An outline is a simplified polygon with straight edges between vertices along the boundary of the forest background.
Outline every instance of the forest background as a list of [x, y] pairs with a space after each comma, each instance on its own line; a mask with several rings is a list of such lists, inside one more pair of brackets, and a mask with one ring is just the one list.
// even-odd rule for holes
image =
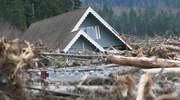
[[31, 23], [47, 18], [58, 15], [63, 13], [81, 8], [87, 7], [91, 7], [114, 28], [120, 33], [136, 36], [140, 37], [146, 35], [151, 36], [158, 35], [167, 37], [176, 35], [180, 35], [180, 0], [0, 0], [0, 36], [4, 35], [8, 37], [13, 38], [20, 37], [27, 28], [29, 27]]

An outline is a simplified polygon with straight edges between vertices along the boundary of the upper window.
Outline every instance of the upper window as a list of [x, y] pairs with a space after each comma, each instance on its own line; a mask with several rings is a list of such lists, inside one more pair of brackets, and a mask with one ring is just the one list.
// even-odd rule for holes
[[87, 33], [91, 38], [96, 39], [101, 39], [100, 33], [99, 26], [90, 26], [86, 27], [80, 28]]

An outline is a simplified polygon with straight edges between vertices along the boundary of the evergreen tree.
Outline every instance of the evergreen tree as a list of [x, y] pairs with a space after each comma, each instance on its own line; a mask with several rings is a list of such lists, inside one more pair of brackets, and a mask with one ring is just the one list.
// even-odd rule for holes
[[78, 9], [79, 9], [82, 3], [80, 0], [73, 0], [73, 10]]
[[5, 11], [7, 7], [7, 2], [4, 0], [0, 0], [0, 17], [3, 17], [5, 13]]
[[31, 23], [34, 22], [34, 3], [33, 3], [29, 0], [24, 0], [24, 13], [26, 20], [26, 25], [27, 27], [30, 26]]
[[38, 20], [44, 19], [50, 17], [66, 12], [71, 10], [72, 4], [71, 0], [50, 0], [52, 1], [48, 0], [42, 0], [41, 2], [33, 4], [35, 5], [34, 11], [35, 13], [34, 17], [35, 15], [35, 21]]
[[155, 14], [154, 10], [152, 9], [150, 8], [152, 7], [146, 7], [143, 13], [142, 14], [142, 20], [140, 21], [142, 21], [141, 25], [142, 23], [141, 27], [144, 29], [142, 34], [144, 34], [152, 36], [154, 35], [153, 30], [152, 23], [154, 20], [156, 15]]
[[118, 23], [120, 24], [120, 29], [121, 31], [119, 32], [124, 33], [128, 33], [128, 16], [126, 12], [124, 10], [120, 18], [118, 19], [120, 19]]
[[104, 17], [102, 18], [107, 21], [111, 26], [116, 27], [115, 25], [117, 24], [115, 23], [116, 17], [114, 15], [114, 13], [112, 9], [113, 8], [109, 8], [105, 5], [104, 4], [102, 11], [99, 11], [99, 15]]
[[3, 17], [5, 19], [4, 22], [6, 21], [13, 22], [11, 23], [18, 27], [22, 29], [25, 29], [26, 28], [26, 24], [24, 12], [24, 9], [22, 0], [11, 0], [1, 1], [3, 0], [0, 1], [1, 5], [0, 3], [1, 8], [2, 8], [0, 12], [2, 16], [0, 17]]
[[180, 12], [178, 12], [175, 17], [174, 25], [173, 30], [177, 35], [180, 35], [180, 26], [179, 28], [180, 22]]
[[56, 15], [64, 13], [72, 10], [79, 9], [81, 5], [81, 1], [79, 0], [43, 0], [38, 2], [35, 0], [34, 1], [30, 1], [34, 4], [34, 16], [33, 21], [36, 21], [44, 19], [49, 17], [56, 16]]
[[137, 24], [136, 22], [137, 28], [137, 32], [138, 36], [142, 36], [144, 33], [144, 28], [143, 24], [144, 26], [143, 18], [144, 14], [143, 16], [143, 11], [139, 10], [138, 13], [139, 13], [137, 19]]
[[136, 31], [137, 33], [136, 25], [137, 19], [137, 15], [134, 9], [130, 9], [129, 18], [129, 23], [128, 21], [129, 26], [130, 30], [129, 28], [131, 34], [136, 35], [137, 35]]
[[33, 22], [47, 18], [53, 16], [67, 12], [71, 10], [79, 9], [81, 5], [81, 1], [79, 0], [0, 0], [0, 15], [1, 19], [5, 19], [2, 21], [8, 21], [15, 25], [16, 26], [23, 30], [25, 29]]
[[22, 30], [26, 29], [26, 20], [24, 12], [24, 6], [22, 6], [23, 4], [22, 0], [13, 0], [15, 1], [11, 3], [13, 3], [12, 12], [12, 16], [11, 14], [12, 18], [11, 21], [17, 26], [22, 29], [24, 29]]

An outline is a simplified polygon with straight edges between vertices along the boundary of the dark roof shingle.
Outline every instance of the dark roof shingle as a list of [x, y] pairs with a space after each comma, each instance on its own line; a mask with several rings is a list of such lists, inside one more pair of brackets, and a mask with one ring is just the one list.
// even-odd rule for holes
[[67, 39], [70, 34], [74, 34], [78, 32], [72, 33], [71, 32], [73, 28], [74, 28], [77, 23], [81, 18], [88, 8], [83, 8], [85, 9], [81, 9], [73, 11], [72, 11], [56, 16], [52, 17], [36, 22], [32, 23], [28, 29], [25, 32], [21, 39], [25, 39], [30, 42], [34, 42], [40, 40], [38, 39], [42, 39], [42, 41], [50, 47], [53, 48], [57, 48], [57, 47], [62, 50], [68, 44], [63, 41], [67, 41]]

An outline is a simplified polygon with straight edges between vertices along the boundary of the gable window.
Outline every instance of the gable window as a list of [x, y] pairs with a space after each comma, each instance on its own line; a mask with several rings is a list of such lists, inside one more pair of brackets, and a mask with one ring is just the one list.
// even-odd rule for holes
[[96, 39], [101, 39], [100, 33], [99, 26], [90, 26], [86, 27], [80, 28], [87, 33], [91, 38]]

